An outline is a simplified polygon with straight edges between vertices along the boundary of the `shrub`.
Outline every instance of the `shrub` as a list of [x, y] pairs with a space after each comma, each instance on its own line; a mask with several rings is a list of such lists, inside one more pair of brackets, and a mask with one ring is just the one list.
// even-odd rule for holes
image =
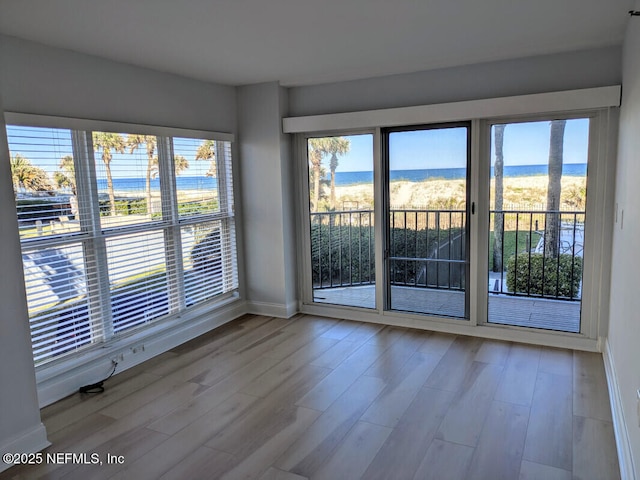
[[311, 228], [312, 250], [312, 276], [314, 285], [331, 285], [367, 284], [375, 282], [374, 253], [374, 236], [373, 227], [363, 226], [334, 226], [313, 224]]
[[510, 292], [556, 297], [577, 298], [581, 280], [583, 263], [581, 257], [574, 257], [569, 254], [560, 254], [557, 258], [545, 257], [543, 253], [531, 253], [525, 252], [512, 257], [508, 260], [507, 269], [507, 286]]
[[[343, 225], [330, 225], [326, 223], [311, 225], [312, 267], [313, 285], [333, 286], [357, 284], [370, 284], [375, 282], [375, 268], [374, 231], [373, 226]], [[411, 258], [431, 258], [438, 243], [438, 234], [444, 243], [459, 233], [460, 229], [443, 230], [425, 229], [418, 230], [401, 228], [391, 228], [389, 256]], [[391, 263], [390, 279], [392, 284], [413, 284], [419, 281], [422, 285], [426, 281], [422, 272], [425, 261], [400, 260]], [[444, 264], [442, 269], [449, 269]], [[432, 269], [437, 268], [431, 264]]]

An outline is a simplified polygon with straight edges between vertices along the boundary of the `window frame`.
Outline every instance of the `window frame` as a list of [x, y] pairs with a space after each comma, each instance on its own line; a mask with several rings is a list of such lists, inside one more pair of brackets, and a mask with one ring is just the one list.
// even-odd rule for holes
[[[6, 126], [66, 129], [71, 135], [79, 210], [83, 212], [79, 217], [81, 230], [32, 238], [20, 238], [21, 251], [32, 251], [45, 247], [58, 247], [73, 244], [81, 244], [83, 261], [91, 257], [97, 266], [85, 270], [88, 309], [95, 311], [88, 317], [92, 341], [75, 352], [52, 357], [36, 364], [36, 372], [39, 382], [50, 378], [69, 368], [99, 358], [106, 350], [110, 354], [128, 344], [143, 341], [173, 327], [185, 329], [190, 328], [189, 319], [196, 321], [202, 314], [227, 305], [239, 299], [238, 236], [238, 223], [235, 217], [233, 177], [233, 134], [114, 122], [66, 118], [5, 112]], [[162, 218], [142, 224], [101, 226], [92, 135], [93, 131], [124, 132], [157, 136], [157, 151], [161, 183], [160, 190]], [[107, 240], [135, 233], [161, 233], [164, 239], [168, 308], [168, 314], [159, 316], [142, 327], [137, 326], [114, 336], [111, 302], [113, 291], [110, 286], [106, 248]], [[219, 209], [214, 212], [179, 215], [174, 165], [173, 138], [187, 138], [216, 141], [216, 157]], [[220, 224], [223, 273], [221, 283], [224, 292], [190, 305], [186, 305], [184, 265], [181, 237], [181, 228], [208, 224]], [[124, 358], [122, 353], [113, 358]], [[98, 313], [93, 309], [99, 304]]]

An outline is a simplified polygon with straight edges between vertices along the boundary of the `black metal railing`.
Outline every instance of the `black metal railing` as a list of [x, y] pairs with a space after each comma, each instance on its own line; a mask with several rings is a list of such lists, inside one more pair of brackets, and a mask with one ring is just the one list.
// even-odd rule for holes
[[[489, 250], [490, 292], [522, 296], [576, 300], [580, 298], [585, 211], [548, 211], [502, 210], [490, 212], [490, 246]], [[466, 211], [451, 209], [391, 209], [389, 218], [390, 224], [387, 255], [389, 262], [390, 283], [394, 285], [455, 290], [465, 290], [468, 268], [466, 224]], [[375, 280], [374, 243], [374, 217], [372, 209], [311, 213], [312, 278], [315, 289], [374, 284]]]
[[580, 300], [582, 279], [585, 211], [537, 211], [503, 210], [490, 212], [491, 231], [489, 255], [490, 282], [489, 289], [490, 293], [507, 293], [511, 295], [569, 300]]
[[328, 288], [340, 286], [369, 285], [375, 283], [374, 236], [374, 214], [372, 210], [356, 210], [354, 211], [339, 211], [315, 213], [311, 213], [312, 276], [314, 288]]

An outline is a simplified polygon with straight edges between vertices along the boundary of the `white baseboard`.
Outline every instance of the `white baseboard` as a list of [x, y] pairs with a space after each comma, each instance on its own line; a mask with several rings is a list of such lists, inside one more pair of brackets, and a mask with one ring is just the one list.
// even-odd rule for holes
[[79, 386], [95, 383], [106, 377], [112, 370], [112, 359], [118, 358], [117, 374], [124, 371], [233, 320], [247, 313], [246, 302], [236, 299], [229, 299], [228, 303], [212, 308], [195, 310], [167, 322], [161, 323], [156, 327], [121, 339], [104, 348], [100, 348], [89, 351], [81, 357], [58, 363], [37, 370], [36, 376], [39, 404], [41, 408], [78, 391]]
[[[0, 445], [0, 455], [7, 453], [37, 453], [50, 445], [50, 443], [47, 439], [45, 427], [41, 422], [38, 425], [14, 437], [4, 444]], [[0, 460], [0, 472], [6, 470], [12, 466], [7, 464]]]
[[259, 315], [269, 316], [281, 318], [290, 318], [299, 312], [297, 302], [291, 302], [286, 304], [252, 301], [248, 301], [247, 304], [248, 313]]
[[605, 339], [603, 353], [604, 364], [607, 381], [613, 420], [613, 424], [618, 455], [621, 478], [623, 480], [636, 480], [636, 476], [633, 458], [623, 408], [613, 355], [611, 354], [610, 345], [607, 338]]

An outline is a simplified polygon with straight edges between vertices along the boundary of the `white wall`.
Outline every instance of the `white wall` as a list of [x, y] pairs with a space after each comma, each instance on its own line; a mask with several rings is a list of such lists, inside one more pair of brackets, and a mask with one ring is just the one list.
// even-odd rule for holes
[[[631, 450], [634, 456], [636, 472], [640, 475], [640, 433], [639, 420], [636, 411], [636, 391], [640, 386], [640, 252], [637, 245], [640, 234], [640, 152], [640, 17], [630, 19], [624, 45], [623, 68], [623, 92], [620, 122], [616, 187], [616, 202], [618, 206], [618, 219], [614, 227], [610, 308], [609, 343], [616, 370], [616, 374]], [[640, 10], [640, 0], [635, 7]]]
[[5, 111], [155, 125], [234, 133], [236, 128], [235, 88], [198, 81], [60, 49], [7, 36], [0, 35], [0, 80]]
[[238, 116], [241, 171], [245, 266], [245, 292], [252, 312], [278, 316], [289, 316], [297, 311], [296, 296], [295, 245], [292, 193], [292, 168], [289, 141], [281, 132], [281, 117], [286, 114], [286, 91], [276, 83], [265, 83], [238, 88]]
[[421, 72], [320, 85], [290, 88], [289, 116], [312, 115], [431, 104], [486, 98], [491, 98], [604, 86], [621, 84], [621, 51], [619, 47], [610, 47], [600, 49], [533, 57]]
[[[0, 454], [19, 452], [35, 452], [47, 446], [46, 432], [41, 422], [35, 380], [35, 372], [32, 356], [28, 318], [22, 270], [21, 255], [15, 207], [9, 208], [2, 207], [0, 211], [0, 262], [3, 270], [0, 278], [0, 364]], [[11, 185], [11, 174], [4, 120], [0, 114], [0, 206], [13, 205], [14, 200]], [[0, 472], [10, 467], [0, 460]], [[0, 100], [0, 113], [3, 105]]]

